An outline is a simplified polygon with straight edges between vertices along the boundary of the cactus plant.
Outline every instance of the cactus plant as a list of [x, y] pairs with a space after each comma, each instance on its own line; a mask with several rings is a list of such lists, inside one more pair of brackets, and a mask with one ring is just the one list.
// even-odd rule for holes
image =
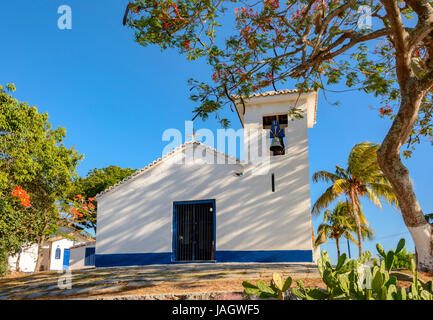
[[[384, 259], [380, 263], [376, 261], [372, 267], [365, 265], [372, 257], [371, 252], [366, 251], [356, 260], [347, 259], [346, 254], [342, 254], [338, 260], [337, 264], [333, 266], [327, 252], [323, 250], [321, 253], [321, 257], [318, 261], [318, 269], [322, 279], [326, 286], [326, 290], [315, 288], [306, 288], [300, 279], [296, 281], [298, 288], [292, 288], [292, 293], [300, 298], [310, 300], [343, 300], [347, 299], [354, 300], [433, 300], [433, 285], [432, 281], [424, 283], [418, 279], [415, 261], [412, 258], [410, 268], [413, 276], [412, 283], [408, 291], [404, 288], [397, 288], [397, 278], [389, 273], [393, 266], [395, 261], [395, 255], [402, 251], [405, 245], [404, 239], [399, 241], [395, 251], [385, 252], [380, 244], [377, 245], [378, 252]], [[262, 298], [266, 298], [283, 299], [292, 282], [291, 277], [287, 278], [284, 282], [280, 275], [274, 274], [273, 279], [268, 287], [263, 281], [258, 281], [256, 286], [247, 282], [243, 282], [245, 294], [256, 294]]]
[[290, 287], [292, 282], [292, 278], [290, 276], [285, 279], [278, 273], [273, 273], [273, 277], [270, 284], [268, 285], [261, 280], [257, 281], [257, 284], [255, 285], [246, 281], [245, 280], [242, 284], [244, 288], [244, 293], [248, 295], [257, 295], [261, 298], [272, 298], [281, 300], [285, 300], [285, 293]]
[[397, 254], [398, 254], [404, 249], [405, 245], [405, 240], [403, 237], [398, 243], [395, 251], [391, 250], [386, 253], [385, 252], [383, 248], [380, 244], [376, 244], [376, 248], [379, 254], [383, 259], [385, 262], [385, 267], [387, 271], [391, 271], [393, 268], [397, 259]]

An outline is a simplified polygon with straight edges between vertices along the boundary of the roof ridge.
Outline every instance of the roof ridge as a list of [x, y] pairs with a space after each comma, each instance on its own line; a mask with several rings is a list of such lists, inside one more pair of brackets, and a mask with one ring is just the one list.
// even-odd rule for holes
[[202, 146], [207, 149], [208, 149], [217, 154], [222, 155], [231, 160], [240, 161], [240, 159], [229, 155], [205, 144], [197, 141], [187, 141], [182, 144], [178, 146], [163, 156], [152, 162], [147, 165], [141, 169], [137, 170], [129, 176], [123, 179], [117, 183], [111, 186], [97, 194], [96, 197], [97, 198], [107, 193], [112, 191], [121, 185], [129, 181], [154, 166], [160, 163], [166, 159], [173, 154], [185, 148], [187, 144], [193, 144]]

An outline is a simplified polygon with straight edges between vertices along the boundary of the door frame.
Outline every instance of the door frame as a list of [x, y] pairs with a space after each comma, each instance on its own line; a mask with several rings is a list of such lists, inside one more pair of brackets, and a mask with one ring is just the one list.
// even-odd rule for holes
[[[172, 230], [172, 246], [171, 263], [200, 263], [213, 262], [215, 261], [216, 247], [216, 199], [208, 199], [206, 200], [202, 200], [180, 201], [173, 201], [173, 207]], [[177, 231], [177, 224], [176, 213], [175, 209], [177, 204], [199, 204], [201, 203], [211, 203], [213, 207], [213, 248], [212, 246], [214, 260], [202, 260], [180, 261], [176, 260], [175, 244]]]

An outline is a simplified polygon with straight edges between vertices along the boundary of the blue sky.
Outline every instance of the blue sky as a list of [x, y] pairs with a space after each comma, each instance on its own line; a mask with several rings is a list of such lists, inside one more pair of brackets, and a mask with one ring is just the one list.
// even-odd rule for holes
[[[2, 43], [0, 54], [0, 81], [2, 85], [13, 81], [17, 87], [16, 97], [38, 107], [40, 112], [48, 112], [52, 125], [65, 127], [67, 131], [66, 145], [75, 147], [85, 157], [77, 171], [83, 176], [91, 169], [114, 165], [124, 167], [141, 168], [159, 157], [166, 143], [160, 139], [166, 128], [177, 128], [183, 132], [184, 121], [192, 119], [194, 104], [189, 98], [187, 80], [192, 77], [209, 77], [209, 68], [205, 63], [189, 62], [174, 50], [162, 51], [155, 47], [142, 47], [134, 42], [133, 32], [120, 24], [127, 1], [42, 0], [0, 1], [0, 32]], [[353, 145], [362, 141], [381, 142], [390, 124], [389, 120], [378, 118], [378, 110], [371, 110], [370, 105], [378, 109], [381, 105], [374, 98], [358, 92], [327, 93], [328, 101], [339, 101], [341, 106], [335, 107], [325, 101], [323, 94], [319, 95], [317, 125], [309, 131], [310, 165], [310, 175], [319, 170], [333, 170], [336, 163], [345, 167], [348, 154]], [[387, 249], [394, 248], [400, 237], [406, 237], [409, 249], [413, 251], [413, 244], [399, 212], [385, 205], [382, 211], [364, 201], [364, 211], [377, 237], [363, 246], [375, 252], [374, 246], [378, 241]], [[415, 185], [415, 191], [425, 213], [433, 212], [431, 159], [433, 155], [433, 148], [426, 144], [418, 147], [412, 159], [405, 160]], [[57, 26], [58, 15], [57, 8], [64, 3], [72, 7], [72, 30], [59, 30]], [[211, 117], [207, 122], [196, 121], [195, 129], [208, 128], [216, 132], [220, 125]], [[325, 184], [311, 184], [311, 198], [312, 204], [325, 188]], [[240, 125], [235, 114], [226, 110], [225, 114], [232, 120], [232, 128], [239, 129]], [[331, 243], [323, 246], [335, 258], [335, 245]], [[314, 229], [321, 223], [321, 217], [313, 218]], [[351, 243], [352, 255], [356, 255], [356, 247]], [[347, 245], [343, 244], [343, 252], [347, 251]]]

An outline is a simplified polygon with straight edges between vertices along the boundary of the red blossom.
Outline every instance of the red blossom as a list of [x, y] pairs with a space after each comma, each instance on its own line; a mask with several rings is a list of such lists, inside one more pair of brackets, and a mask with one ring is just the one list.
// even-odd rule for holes
[[11, 193], [11, 195], [18, 198], [19, 199], [22, 206], [27, 208], [31, 206], [30, 199], [30, 197], [24, 189], [20, 186], [15, 186]]

